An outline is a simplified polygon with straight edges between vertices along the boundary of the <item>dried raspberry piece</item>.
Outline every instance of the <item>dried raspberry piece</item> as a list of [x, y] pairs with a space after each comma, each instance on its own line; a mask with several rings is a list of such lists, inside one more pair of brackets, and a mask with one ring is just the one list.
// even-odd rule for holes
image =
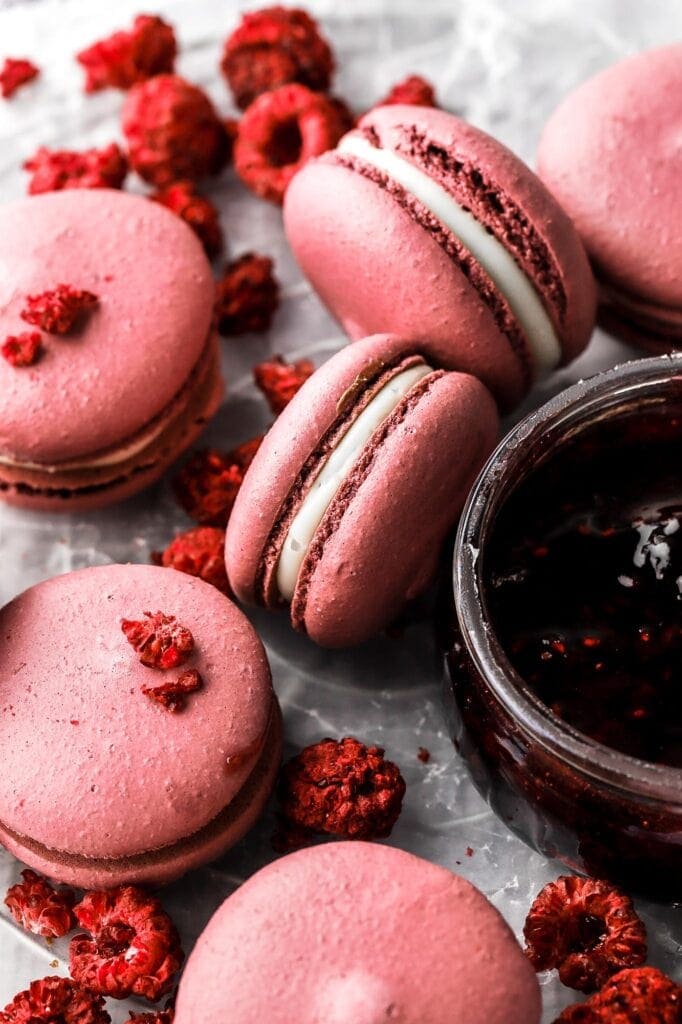
[[174, 489], [179, 502], [188, 515], [203, 525], [222, 528], [226, 526], [244, 476], [262, 440], [257, 437], [227, 453], [211, 450], [196, 452], [188, 461], [174, 481]]
[[154, 77], [133, 87], [127, 97], [123, 108], [122, 127], [128, 143], [130, 164], [141, 177], [160, 188], [181, 180], [194, 181], [207, 175], [217, 174], [229, 159], [229, 140], [225, 126], [220, 120], [210, 99], [201, 89], [178, 76], [165, 74]]
[[168, 616], [159, 611], [154, 614], [145, 610], [143, 620], [122, 620], [121, 627], [128, 641], [138, 654], [140, 660], [145, 666], [164, 670], [177, 667], [186, 661], [194, 649], [194, 640], [190, 630], [178, 623], [174, 616]]
[[224, 245], [223, 231], [220, 224], [218, 211], [211, 201], [199, 195], [193, 182], [189, 181], [176, 182], [149, 197], [169, 209], [182, 219], [195, 233], [201, 242], [210, 260], [220, 254]]
[[271, 360], [265, 361], [255, 366], [253, 371], [254, 381], [265, 397], [273, 413], [277, 415], [284, 409], [304, 383], [314, 372], [314, 365], [308, 360], [300, 360], [294, 363], [286, 363], [281, 356], [277, 355]]
[[135, 994], [154, 1002], [171, 989], [174, 977], [184, 959], [177, 930], [157, 899], [132, 886], [125, 886], [106, 892], [89, 892], [75, 909], [78, 922], [93, 937], [83, 934], [73, 937], [70, 946], [70, 971], [73, 978], [91, 991], [115, 998], [125, 998]]
[[340, 741], [327, 739], [306, 748], [284, 766], [281, 773], [278, 792], [284, 822], [305, 834], [322, 833], [353, 839], [379, 839], [389, 835], [399, 815], [406, 786], [397, 765], [384, 759], [384, 749], [377, 747], [368, 747], [350, 736]]
[[117, 31], [107, 38], [99, 41], [78, 53], [76, 58], [86, 72], [85, 93], [91, 93], [109, 87], [125, 90], [137, 83], [166, 72], [173, 72], [177, 49], [173, 27], [157, 16], [139, 15], [134, 20], [132, 29]]
[[635, 967], [644, 962], [647, 953], [646, 928], [636, 913], [630, 898], [607, 882], [562, 875], [557, 881], [546, 885], [533, 902], [525, 923], [526, 954], [537, 971], [558, 968], [561, 983], [583, 992], [595, 991], [612, 975], [626, 967]]
[[19, 314], [25, 321], [40, 328], [48, 333], [65, 334], [69, 332], [83, 313], [92, 309], [98, 304], [98, 296], [87, 290], [77, 289], [67, 284], [58, 284], [55, 288], [36, 295], [28, 296], [26, 300], [27, 305]]
[[20, 87], [38, 77], [40, 73], [40, 69], [28, 59], [18, 59], [7, 57], [0, 71], [0, 93], [4, 99], [10, 99]]
[[148, 697], [172, 712], [179, 712], [185, 708], [187, 701], [187, 697], [190, 693], [195, 692], [203, 687], [203, 681], [199, 671], [191, 669], [184, 672], [174, 681], [161, 684], [153, 687], [143, 686], [141, 691]]
[[215, 310], [218, 331], [225, 336], [262, 332], [268, 329], [279, 303], [279, 284], [272, 271], [273, 264], [270, 258], [247, 252], [226, 266], [224, 273], [217, 285]]
[[224, 551], [226, 530], [209, 526], [200, 526], [191, 529], [175, 537], [160, 556], [160, 564], [200, 578], [226, 594], [230, 592], [225, 565]]
[[434, 86], [420, 75], [411, 75], [393, 86], [385, 98], [375, 106], [402, 104], [431, 107], [437, 107]]
[[296, 172], [310, 159], [334, 148], [347, 129], [346, 118], [337, 102], [297, 84], [291, 84], [263, 94], [251, 104], [240, 121], [234, 152], [235, 169], [246, 185], [258, 196], [276, 203], [282, 203], [286, 189]]
[[23, 881], [9, 888], [4, 901], [16, 922], [27, 931], [48, 938], [57, 938], [65, 935], [75, 926], [75, 920], [72, 910], [75, 900], [75, 894], [69, 889], [56, 890], [43, 878], [31, 870], [27, 869], [22, 872]]
[[37, 361], [42, 347], [42, 340], [39, 332], [24, 332], [14, 336], [7, 336], [0, 350], [4, 358], [14, 367], [24, 367], [32, 365]]
[[110, 1024], [110, 1017], [105, 1008], [102, 996], [85, 990], [68, 978], [52, 976], [32, 981], [28, 989], [18, 994], [0, 1015], [0, 1024], [74, 1024]]
[[166, 1009], [154, 1012], [137, 1013], [131, 1012], [129, 1017], [125, 1024], [172, 1024], [174, 1017], [174, 1011], [171, 1007]]
[[100, 150], [94, 148], [81, 152], [63, 150], [59, 151], [40, 147], [32, 157], [24, 163], [24, 169], [33, 172], [28, 188], [29, 194], [35, 194], [73, 188], [121, 188], [128, 170], [127, 160], [117, 144], [112, 143]]
[[226, 40], [221, 66], [238, 106], [244, 109], [263, 92], [272, 90], [288, 83], [298, 82], [314, 90], [328, 90], [334, 66], [334, 59], [331, 49], [320, 33], [317, 23], [303, 10], [274, 6], [244, 14], [241, 23]]
[[679, 1024], [682, 1020], [682, 987], [653, 966], [634, 969], [626, 969], [613, 976], [600, 991], [591, 997], [586, 1003], [568, 1006], [553, 1024], [636, 1024]]

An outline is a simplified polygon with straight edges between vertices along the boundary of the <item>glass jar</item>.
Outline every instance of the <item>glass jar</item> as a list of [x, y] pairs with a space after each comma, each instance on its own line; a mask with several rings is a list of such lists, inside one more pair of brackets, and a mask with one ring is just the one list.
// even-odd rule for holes
[[609, 878], [630, 890], [659, 899], [682, 900], [682, 769], [659, 763], [648, 763], [596, 742], [553, 713], [514, 670], [494, 630], [486, 600], [486, 550], [496, 518], [509, 496], [537, 465], [557, 453], [562, 444], [594, 424], [647, 411], [682, 420], [682, 354], [634, 361], [574, 385], [523, 420], [507, 435], [489, 461], [473, 489], [463, 513], [455, 545], [453, 586], [446, 628], [447, 703], [454, 742], [467, 761], [477, 788], [514, 832], [543, 854], [563, 860], [572, 870]]

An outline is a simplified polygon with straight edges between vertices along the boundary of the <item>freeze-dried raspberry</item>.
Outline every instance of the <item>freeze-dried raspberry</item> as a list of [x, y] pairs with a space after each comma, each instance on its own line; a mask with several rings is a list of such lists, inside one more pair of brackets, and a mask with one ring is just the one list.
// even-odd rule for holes
[[194, 640], [190, 630], [178, 623], [174, 616], [168, 616], [159, 611], [154, 614], [145, 610], [143, 620], [122, 620], [121, 627], [128, 641], [138, 654], [140, 660], [145, 666], [164, 670], [177, 667], [186, 661], [194, 649]]
[[134, 994], [154, 1002], [171, 989], [174, 977], [184, 959], [177, 930], [157, 899], [132, 886], [126, 886], [106, 892], [89, 892], [74, 911], [80, 925], [90, 933], [75, 936], [70, 943], [70, 971], [73, 978], [91, 991], [115, 998], [126, 998]]
[[171, 210], [191, 227], [201, 242], [209, 258], [213, 259], [222, 251], [224, 242], [222, 229], [220, 225], [218, 212], [214, 204], [206, 198], [199, 195], [193, 182], [189, 181], [176, 182], [152, 195], [150, 198]]
[[46, 332], [60, 335], [68, 333], [85, 312], [90, 310], [98, 304], [98, 296], [87, 290], [75, 288], [67, 284], [58, 284], [55, 288], [36, 295], [27, 296], [26, 307], [19, 313], [25, 321], [40, 328]]
[[33, 173], [27, 189], [32, 194], [75, 188], [121, 188], [128, 170], [126, 157], [114, 142], [100, 150], [94, 148], [82, 152], [62, 150], [51, 150], [41, 146], [32, 157], [24, 163], [23, 168]]
[[137, 1013], [131, 1012], [129, 1017], [125, 1024], [172, 1024], [174, 1017], [174, 1011], [171, 1007], [166, 1009], [154, 1012]]
[[75, 894], [69, 889], [56, 890], [43, 878], [31, 870], [27, 869], [22, 872], [22, 882], [10, 887], [4, 901], [16, 922], [27, 931], [48, 938], [57, 938], [65, 935], [76, 925], [72, 910], [75, 900]]
[[263, 94], [251, 104], [240, 121], [234, 152], [235, 169], [246, 185], [258, 196], [276, 203], [282, 203], [286, 189], [294, 175], [308, 160], [334, 148], [347, 129], [346, 118], [338, 102], [298, 84], [291, 84]]
[[40, 73], [40, 69], [28, 59], [18, 59], [7, 57], [0, 70], [0, 93], [4, 99], [10, 99], [20, 87], [38, 77]]
[[174, 489], [179, 502], [188, 515], [203, 525], [222, 528], [226, 526], [244, 476], [263, 438], [258, 437], [226, 453], [215, 450], [206, 450], [194, 453], [174, 480]]
[[122, 128], [128, 143], [130, 164], [140, 176], [160, 188], [181, 180], [194, 180], [220, 172], [229, 157], [229, 140], [225, 126], [220, 120], [210, 99], [201, 89], [178, 76], [165, 74], [152, 78], [133, 87], [125, 100], [122, 116]]
[[682, 1024], [682, 987], [653, 966], [634, 969], [626, 969], [613, 976], [600, 991], [591, 997], [586, 1003], [568, 1006], [553, 1024]]
[[157, 16], [143, 15], [136, 16], [131, 30], [121, 30], [81, 51], [75, 56], [86, 72], [85, 92], [90, 93], [109, 87], [125, 90], [137, 83], [148, 79], [155, 75], [173, 71], [177, 50], [174, 28]]
[[51, 976], [31, 982], [28, 989], [18, 994], [0, 1015], [0, 1024], [110, 1024], [110, 1017], [106, 1010], [102, 996], [85, 990], [68, 978]]
[[227, 595], [230, 590], [226, 573], [224, 551], [226, 530], [209, 526], [200, 526], [191, 529], [175, 537], [160, 556], [160, 564], [202, 579]]
[[376, 106], [403, 104], [432, 107], [437, 106], [434, 88], [430, 82], [418, 75], [411, 75], [393, 86], [385, 98], [379, 102]]
[[195, 692], [203, 687], [203, 681], [199, 672], [193, 669], [184, 672], [175, 680], [157, 685], [153, 687], [143, 686], [141, 691], [148, 697], [172, 712], [179, 712], [185, 708], [188, 694]]
[[243, 109], [262, 93], [292, 82], [298, 82], [314, 90], [327, 90], [334, 70], [334, 58], [329, 45], [320, 34], [317, 23], [303, 10], [274, 6], [242, 15], [242, 22], [226, 40], [221, 66], [238, 106]]
[[215, 311], [218, 331], [225, 336], [262, 332], [268, 329], [279, 303], [279, 284], [272, 271], [272, 259], [252, 253], [246, 253], [226, 266], [223, 275], [217, 284]]
[[397, 765], [384, 759], [384, 750], [378, 747], [368, 747], [353, 738], [348, 737], [340, 741], [327, 739], [306, 748], [284, 766], [281, 773], [278, 792], [284, 822], [303, 833], [324, 833], [352, 839], [378, 839], [389, 835], [399, 815], [406, 786]]
[[2, 355], [13, 367], [24, 367], [32, 365], [36, 362], [40, 354], [42, 346], [41, 334], [37, 332], [24, 332], [14, 336], [7, 336], [0, 349]]
[[646, 930], [629, 897], [607, 882], [562, 875], [557, 881], [546, 885], [533, 902], [525, 923], [526, 954], [537, 971], [558, 968], [560, 980], [567, 986], [583, 992], [591, 992], [603, 985], [610, 976], [627, 967], [636, 967], [644, 962], [647, 953]]
[[314, 372], [314, 365], [308, 360], [303, 359], [293, 363], [287, 363], [277, 354], [272, 360], [265, 361], [255, 366], [253, 372], [255, 383], [264, 395], [273, 413], [277, 415], [284, 409], [304, 383]]

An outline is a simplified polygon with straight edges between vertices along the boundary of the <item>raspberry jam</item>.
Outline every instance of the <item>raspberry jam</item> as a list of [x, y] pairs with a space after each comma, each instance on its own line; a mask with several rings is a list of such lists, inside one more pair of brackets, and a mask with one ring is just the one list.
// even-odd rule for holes
[[635, 361], [567, 389], [512, 429], [481, 474], [463, 512], [454, 555], [454, 589], [442, 604], [447, 675], [446, 701], [454, 743], [468, 763], [475, 785], [497, 813], [521, 838], [549, 857], [560, 857], [571, 869], [611, 880], [633, 892], [665, 900], [682, 900], [682, 367], [682, 354]]

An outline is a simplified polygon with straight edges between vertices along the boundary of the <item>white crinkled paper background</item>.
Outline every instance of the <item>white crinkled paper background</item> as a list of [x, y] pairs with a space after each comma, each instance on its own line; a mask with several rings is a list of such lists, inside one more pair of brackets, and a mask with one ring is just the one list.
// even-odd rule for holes
[[[596, 70], [631, 52], [682, 38], [682, 5], [665, 0], [544, 0], [307, 0], [306, 6], [320, 18], [340, 60], [336, 89], [360, 112], [408, 72], [420, 72], [435, 81], [441, 104], [493, 133], [531, 163], [543, 121], [567, 90]], [[354, 735], [381, 744], [400, 765], [408, 784], [404, 810], [390, 842], [461, 872], [485, 892], [518, 933], [535, 892], [562, 870], [515, 839], [477, 795], [445, 732], [439, 692], [440, 671], [428, 622], [412, 625], [401, 639], [382, 638], [358, 650], [329, 654], [292, 633], [284, 621], [258, 613], [251, 616], [268, 646], [276, 688], [284, 708], [287, 753], [324, 736]], [[207, 88], [221, 111], [231, 113], [230, 97], [217, 70], [222, 40], [235, 23], [241, 4], [231, 0], [170, 0], [148, 4], [143, 0], [34, 0], [22, 3], [0, 1], [0, 56], [30, 56], [43, 67], [43, 77], [0, 106], [0, 195], [3, 201], [22, 195], [26, 186], [20, 163], [40, 145], [75, 148], [105, 143], [117, 136], [121, 95], [111, 91], [84, 98], [74, 52], [126, 23], [140, 10], [157, 11], [176, 24], [181, 48], [179, 72]], [[222, 343], [229, 397], [202, 442], [228, 448], [266, 427], [269, 414], [250, 381], [250, 366], [272, 352], [323, 360], [343, 343], [342, 335], [306, 285], [286, 249], [279, 209], [253, 199], [229, 172], [209, 193], [219, 204], [232, 256], [251, 248], [274, 256], [285, 296], [271, 333]], [[0, 508], [0, 605], [40, 579], [77, 568], [110, 562], [143, 561], [189, 523], [175, 504], [166, 481], [126, 504], [85, 517], [48, 517]], [[274, 856], [269, 841], [273, 824], [272, 809], [252, 834], [225, 858], [171, 886], [163, 895], [189, 950], [211, 913], [238, 884]], [[66, 941], [48, 947], [15, 929], [2, 907], [0, 914], [0, 1008], [33, 978], [65, 969]], [[682, 979], [682, 909], [640, 904], [651, 936], [651, 961]], [[536, 389], [525, 405], [528, 410], [576, 379], [634, 354], [598, 332], [587, 354]], [[546, 1024], [574, 997], [553, 978], [542, 978]], [[18, 878], [19, 864], [0, 851], [0, 892]], [[419, 745], [432, 752], [427, 766], [416, 759]], [[114, 1024], [126, 1018], [124, 1005], [114, 1008]]]

